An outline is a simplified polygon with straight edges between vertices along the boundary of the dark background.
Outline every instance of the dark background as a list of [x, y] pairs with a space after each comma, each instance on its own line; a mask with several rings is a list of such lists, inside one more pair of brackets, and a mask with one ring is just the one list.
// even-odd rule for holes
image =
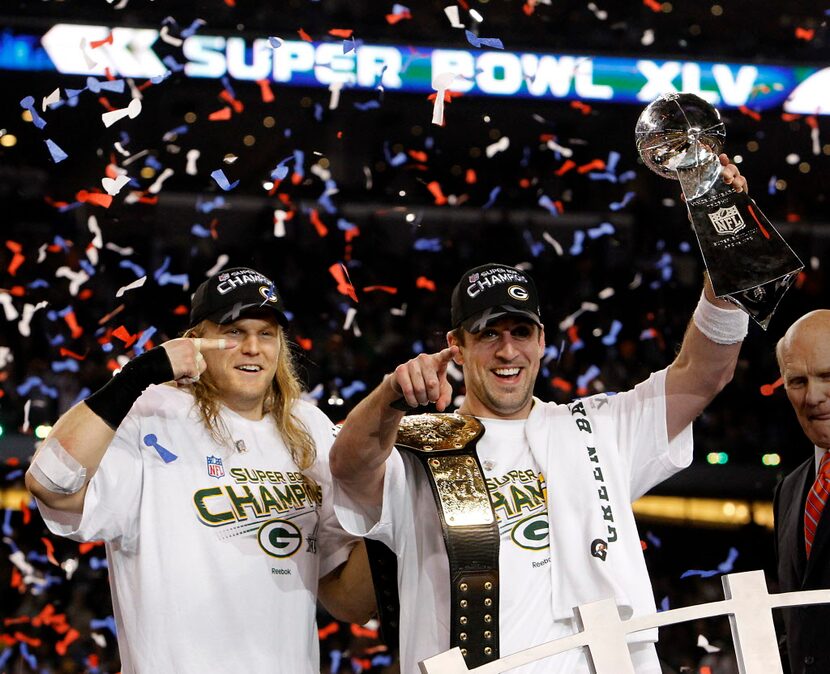
[[[623, 391], [672, 360], [700, 292], [702, 267], [676, 183], [658, 178], [639, 163], [632, 137], [640, 106], [463, 96], [446, 105], [444, 127], [431, 124], [432, 104], [425, 95], [343, 89], [338, 109], [328, 111], [329, 91], [272, 85], [277, 100], [263, 104], [255, 82], [227, 82], [245, 108], [227, 121], [209, 121], [208, 115], [224, 106], [221, 81], [188, 79], [179, 73], [143, 91], [143, 112], [104, 129], [99, 98], [85, 91], [76, 104], [41, 113], [48, 123], [42, 132], [21, 117], [20, 99], [31, 94], [38, 102], [56, 88], [83, 88], [86, 79], [47, 72], [2, 72], [1, 127], [18, 138], [14, 147], [0, 147], [0, 292], [10, 292], [15, 309], [47, 301], [32, 319], [29, 336], [1, 313], [0, 413], [5, 521], [0, 581], [4, 665], [8, 671], [95, 671], [118, 671], [113, 637], [99, 622], [111, 614], [101, 549], [81, 552], [76, 544], [49, 536], [29, 503], [20, 508], [21, 473], [34, 447], [33, 428], [51, 423], [77, 399], [105, 382], [116, 358], [135, 355], [123, 338], [156, 330], [149, 343], [159, 343], [183, 331], [191, 292], [223, 255], [227, 266], [250, 265], [273, 277], [293, 315], [291, 333], [312, 397], [337, 422], [385, 373], [418, 352], [441, 349], [449, 320], [449, 292], [464, 269], [488, 261], [527, 265], [541, 290], [549, 351], [535, 393], [562, 402], [597, 391]], [[656, 490], [663, 494], [768, 502], [777, 479], [811, 452], [780, 387], [766, 397], [759, 389], [778, 380], [773, 345], [795, 317], [829, 303], [824, 269], [830, 237], [826, 196], [830, 122], [818, 116], [819, 154], [814, 154], [810, 120], [772, 109], [755, 116], [724, 107], [728, 153], [740, 156], [755, 200], [807, 265], [766, 332], [751, 325], [735, 379], [696, 424], [696, 464]], [[502, 38], [507, 50], [696, 60], [824, 66], [828, 63], [827, 12], [815, 2], [612, 3], [553, 2], [526, 13], [521, 2], [492, 0], [473, 5], [486, 20], [478, 26], [462, 8], [462, 21], [481, 36]], [[332, 40], [330, 28], [351, 28], [363, 42], [467, 49], [463, 33], [450, 27], [441, 2], [410, 3], [411, 19], [388, 24], [392, 2], [167, 3], [131, 1], [121, 10], [103, 1], [71, 2], [5, 2], [0, 10], [0, 29], [41, 34], [57, 21], [157, 28], [171, 14], [181, 28], [201, 17], [209, 34], [296, 39], [299, 28], [318, 41]], [[675, 607], [720, 597], [719, 581], [678, 578], [687, 569], [716, 569], [736, 548], [735, 570], [764, 568], [774, 589], [771, 532], [756, 525], [718, 529], [640, 521], [657, 597]], [[664, 632], [661, 653], [672, 668], [704, 666], [696, 635], [729, 642], [726, 619]], [[108, 162], [124, 160], [114, 148], [116, 140], [130, 153], [149, 152], [127, 168], [134, 181], [107, 209], [76, 203], [78, 191], [99, 189]], [[578, 167], [619, 152], [617, 174], [636, 172], [628, 183], [595, 180], [575, 170], [556, 175], [565, 160], [544, 147], [548, 137], [571, 150]], [[341, 626], [322, 651], [344, 653], [365, 670], [382, 653]], [[90, 216], [95, 216], [106, 244], [76, 296], [59, 268], [78, 272], [87, 261]], [[79, 633], [63, 657], [54, 647], [68, 632], [31, 619], [51, 603]], [[303, 178], [293, 172], [272, 191], [262, 187], [277, 163], [299, 149], [305, 154]], [[128, 203], [128, 192], [144, 193], [166, 167], [175, 171], [151, 203]], [[330, 267], [344, 264], [359, 301], [340, 292]], [[331, 213], [319, 199], [328, 186], [310, 168], [317, 162], [332, 174]], [[142, 267], [149, 276], [144, 286], [116, 299], [115, 290], [136, 280], [138, 273], [124, 262]], [[15, 549], [32, 563], [36, 580], [15, 579]], [[55, 546], [54, 561], [80, 560], [72, 579], [47, 558], [45, 540]], [[274, 237], [273, 211], [293, 212], [284, 237]], [[53, 138], [70, 156], [58, 165], [51, 161], [43, 138]], [[240, 185], [224, 193], [209, 176], [218, 167]], [[186, 153], [199, 149], [197, 176], [185, 174]], [[129, 104], [129, 90], [105, 96], [115, 109]], [[487, 159], [486, 147], [506, 136], [509, 149]], [[542, 194], [562, 205], [556, 217], [537, 204]], [[709, 452], [727, 452], [729, 463], [712, 467], [704, 459]], [[449, 202], [438, 206], [427, 185], [437, 182]], [[608, 222], [615, 231], [592, 239], [586, 232]], [[572, 331], [561, 323], [587, 303], [594, 305], [576, 317]], [[780, 453], [781, 466], [763, 466], [761, 456]], [[25, 260], [12, 272], [13, 251], [18, 248]], [[635, 193], [623, 209], [611, 209], [629, 192]], [[175, 277], [171, 284], [153, 275], [164, 270]], [[622, 325], [615, 340], [607, 339], [616, 320]], [[94, 634], [105, 634], [108, 645], [95, 644]], [[378, 100], [375, 110], [354, 107]], [[600, 374], [582, 383], [594, 365]], [[498, 187], [494, 205], [483, 208]], [[315, 218], [328, 229], [321, 237]]]

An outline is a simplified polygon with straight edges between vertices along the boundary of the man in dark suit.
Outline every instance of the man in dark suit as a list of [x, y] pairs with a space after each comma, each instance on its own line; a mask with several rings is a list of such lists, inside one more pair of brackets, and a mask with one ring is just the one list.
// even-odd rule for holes
[[[830, 310], [817, 310], [809, 313], [797, 320], [778, 343], [776, 353], [786, 392], [805, 435], [814, 444], [814, 451], [805, 462], [783, 480], [776, 491], [774, 503], [778, 575], [781, 592], [830, 588], [830, 504], [825, 511], [824, 504], [830, 493], [830, 371]], [[824, 674], [830, 672], [830, 605], [784, 609], [785, 647], [792, 674]]]

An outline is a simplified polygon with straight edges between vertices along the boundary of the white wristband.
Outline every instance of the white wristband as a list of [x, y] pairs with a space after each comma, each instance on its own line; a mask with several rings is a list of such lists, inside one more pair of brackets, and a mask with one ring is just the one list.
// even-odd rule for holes
[[693, 321], [698, 329], [710, 340], [719, 344], [732, 344], [740, 342], [744, 339], [748, 331], [748, 314], [741, 310], [724, 309], [713, 304], [708, 300], [703, 292], [693, 315]]
[[51, 438], [44, 442], [32, 460], [29, 469], [31, 476], [46, 489], [53, 493], [66, 494], [72, 494], [77, 492], [85, 485], [87, 472], [85, 467], [67, 452], [58, 440]]

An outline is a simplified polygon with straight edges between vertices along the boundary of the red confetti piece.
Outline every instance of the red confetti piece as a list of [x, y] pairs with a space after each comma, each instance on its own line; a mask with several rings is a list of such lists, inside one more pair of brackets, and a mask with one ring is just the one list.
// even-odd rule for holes
[[296, 340], [297, 344], [306, 351], [311, 351], [313, 344], [313, 340], [309, 338], [297, 337]]
[[274, 101], [275, 97], [271, 88], [270, 83], [267, 79], [263, 79], [256, 82], [259, 86], [262, 100], [265, 103], [269, 103]]
[[371, 292], [378, 291], [385, 292], [391, 294], [397, 294], [398, 290], [397, 288], [389, 286], [375, 285], [367, 286], [363, 288], [363, 292]]
[[795, 37], [798, 39], [802, 39], [806, 41], [810, 41], [814, 39], [815, 33], [815, 29], [807, 29], [799, 27], [796, 27], [795, 32]]
[[345, 241], [349, 244], [355, 238], [360, 235], [360, 229], [357, 227], [353, 227], [345, 232]]
[[108, 111], [113, 111], [117, 109], [110, 103], [106, 97], [102, 96], [98, 98], [99, 103]]
[[6, 243], [6, 247], [13, 252], [13, 256], [8, 268], [8, 273], [13, 276], [15, 275], [17, 270], [25, 260], [25, 256], [21, 254], [22, 248], [22, 244], [9, 240]]
[[28, 525], [31, 521], [32, 516], [31, 511], [28, 505], [27, 499], [23, 498], [25, 499], [21, 499], [20, 508], [22, 515], [22, 522], [24, 526]]
[[536, 4], [534, 0], [527, 0], [522, 7], [522, 9], [525, 15], [530, 16], [535, 12], [535, 8]]
[[584, 174], [594, 170], [603, 170], [607, 167], [604, 161], [600, 159], [595, 159], [586, 164], [582, 165], [577, 168], [577, 172], [580, 174]]
[[188, 315], [189, 311], [188, 307], [182, 304], [180, 304], [173, 310], [173, 314], [179, 316]]
[[816, 116], [814, 115], [808, 115], [805, 120], [809, 126], [813, 129], [817, 129], [818, 127], [818, 121]]
[[410, 11], [406, 11], [396, 14], [386, 14], [385, 17], [386, 21], [391, 25], [394, 25], [403, 20], [412, 18]]
[[643, 0], [643, 4], [654, 12], [662, 12], [662, 4], [656, 0]]
[[470, 168], [466, 170], [465, 177], [465, 182], [468, 184], [475, 184], [477, 181], [477, 175], [474, 169]]
[[98, 192], [90, 192], [85, 190], [81, 190], [76, 195], [76, 200], [83, 203], [100, 206], [107, 208], [111, 205], [113, 198], [111, 195], [105, 194]]
[[74, 629], [70, 629], [66, 635], [64, 639], [56, 643], [55, 648], [56, 652], [61, 656], [65, 655], [69, 646], [73, 641], [77, 640], [80, 636], [79, 632]]
[[329, 271], [337, 282], [337, 289], [340, 293], [348, 296], [356, 302], [358, 302], [356, 292], [348, 277], [348, 274], [345, 266], [340, 263], [334, 263], [329, 267]]
[[[13, 590], [19, 588], [22, 584], [22, 576], [16, 567], [12, 569], [12, 575], [10, 581], [10, 586]], [[11, 646], [14, 642], [9, 643], [7, 640], [6, 644]], [[2, 635], [4, 639], [7, 638], [6, 635]]]
[[23, 297], [25, 293], [25, 288], [22, 286], [14, 286], [9, 290], [9, 294], [16, 297]]
[[447, 198], [443, 194], [440, 184], [436, 181], [432, 181], [427, 184], [427, 188], [433, 196], [435, 200], [435, 205], [443, 205], [448, 202]]
[[641, 548], [644, 552], [648, 547], [648, 545], [646, 541], [641, 539], [640, 541], [641, 547]]
[[309, 42], [313, 42], [312, 38], [308, 35], [304, 29], [300, 28], [297, 32], [300, 38], [305, 41]]
[[424, 276], [419, 276], [416, 281], [416, 288], [420, 288], [428, 290], [434, 292], [436, 291], [436, 286], [435, 282], [431, 280]]
[[777, 388], [783, 385], [783, 380], [780, 376], [776, 381], [771, 384], [765, 384], [760, 387], [760, 391], [761, 395], [766, 396], [771, 396]]
[[67, 325], [70, 329], [72, 338], [76, 339], [82, 335], [84, 331], [79, 325], [74, 311], [69, 311], [63, 318]]
[[219, 97], [229, 103], [232, 107], [235, 112], [239, 114], [244, 111], [244, 106], [242, 102], [235, 98], [234, 99], [233, 95], [226, 89], [221, 92]]
[[35, 647], [39, 647], [42, 643], [41, 639], [29, 636], [18, 631], [19, 632], [14, 632], [13, 636], [16, 641], [25, 643], [30, 646]]
[[378, 638], [378, 630], [374, 629], [369, 629], [353, 623], [350, 627], [352, 635], [359, 638], [360, 637], [374, 639]]
[[224, 0], [225, 4], [230, 7], [236, 7], [236, 3], [235, 0]]
[[15, 467], [19, 465], [20, 465], [20, 459], [17, 457], [10, 457], [4, 461], [4, 464], [11, 467]]
[[368, 671], [372, 667], [372, 663], [370, 659], [366, 658], [352, 657], [351, 660], [352, 665], [355, 665], [359, 668], [355, 671]]
[[427, 162], [428, 157], [427, 153], [423, 151], [409, 150], [408, 153], [414, 160], [423, 163]]
[[556, 377], [551, 380], [551, 384], [556, 388], [566, 393], [571, 391], [573, 387], [571, 383], [564, 379], [559, 377]]
[[30, 618], [27, 616], [22, 616], [14, 618], [5, 618], [3, 622], [4, 627], [7, 627], [13, 625], [21, 624], [30, 622]]
[[561, 176], [568, 172], [576, 167], [576, 163], [571, 159], [567, 159], [560, 168], [555, 171], [555, 175]]
[[75, 353], [70, 350], [65, 348], [66, 347], [61, 347], [59, 350], [60, 355], [63, 357], [68, 357], [77, 360], [81, 361], [85, 359], [87, 355], [82, 355]]
[[46, 555], [49, 562], [56, 566], [60, 566], [57, 560], [54, 556], [54, 545], [47, 537], [42, 537], [41, 540], [43, 543], [46, 550]]
[[317, 232], [320, 237], [325, 237], [328, 233], [328, 229], [322, 221], [319, 216], [317, 209], [312, 209], [309, 217], [310, 221], [314, 226]]
[[113, 36], [111, 32], [108, 37], [100, 40], [90, 41], [89, 45], [91, 49], [95, 49], [108, 44], [113, 44]]
[[347, 39], [351, 37], [353, 33], [353, 29], [332, 29], [328, 31], [330, 35], [344, 39]]
[[213, 112], [208, 115], [209, 121], [225, 121], [230, 119], [232, 112], [230, 107], [226, 106], [219, 110]]
[[100, 546], [104, 545], [103, 541], [95, 541], [91, 542], [85, 542], [79, 544], [79, 552], [81, 555], [85, 555], [93, 549]]
[[740, 112], [747, 116], [748, 116], [756, 121], [760, 121], [761, 117], [760, 113], [752, 110], [746, 106], [744, 105], [739, 107]]
[[318, 636], [321, 641], [329, 636], [338, 632], [340, 628], [337, 622], [333, 621], [328, 625], [322, 628], [318, 628]]
[[83, 289], [79, 292], [78, 297], [81, 300], [86, 300], [92, 297], [93, 293], [93, 292], [90, 288], [87, 288]]
[[591, 106], [581, 102], [582, 101], [571, 101], [570, 107], [578, 110], [584, 115], [590, 114], [592, 110]]
[[112, 336], [120, 340], [125, 343], [125, 348], [129, 348], [138, 338], [138, 334], [134, 335], [130, 335], [129, 333], [123, 325], [121, 325], [112, 331]]

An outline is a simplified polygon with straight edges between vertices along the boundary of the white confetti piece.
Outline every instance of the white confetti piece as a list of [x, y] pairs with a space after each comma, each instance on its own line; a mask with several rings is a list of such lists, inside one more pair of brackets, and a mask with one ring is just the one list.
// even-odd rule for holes
[[147, 280], [147, 276], [145, 275], [132, 282], [129, 284], [118, 289], [115, 296], [118, 298], [122, 297], [127, 291], [135, 289], [143, 286]]

